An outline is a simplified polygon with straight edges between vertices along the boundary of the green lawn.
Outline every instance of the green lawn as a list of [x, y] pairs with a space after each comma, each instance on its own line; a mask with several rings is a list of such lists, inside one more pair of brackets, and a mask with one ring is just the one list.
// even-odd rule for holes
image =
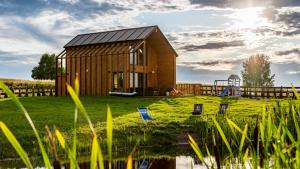
[[[129, 147], [135, 144], [135, 140], [142, 139], [141, 145], [171, 145], [179, 141], [182, 135], [189, 133], [201, 134], [203, 131], [201, 124], [207, 123], [207, 117], [218, 112], [218, 107], [221, 102], [230, 102], [229, 112], [226, 116], [233, 119], [239, 118], [244, 119], [253, 119], [254, 115], [261, 112], [262, 104], [271, 105], [275, 102], [271, 100], [259, 100], [242, 98], [230, 100], [217, 97], [201, 96], [196, 97], [168, 98], [136, 98], [114, 97], [80, 97], [92, 121], [96, 127], [98, 132], [105, 142], [105, 131], [106, 109], [107, 103], [111, 108], [113, 117], [114, 133], [114, 148], [118, 150], [125, 145]], [[20, 99], [28, 111], [36, 127], [43, 136], [45, 132], [45, 125], [48, 125], [51, 130], [56, 127], [64, 133], [67, 139], [71, 138], [71, 130], [73, 126], [74, 114], [74, 105], [72, 101], [69, 97], [29, 97]], [[7, 124], [30, 155], [31, 154], [38, 151], [33, 133], [23, 114], [19, 111], [10, 99], [0, 99], [0, 120]], [[78, 147], [83, 151], [87, 150], [91, 141], [91, 133], [86, 121], [81, 114], [78, 116], [78, 135], [79, 143]], [[15, 156], [15, 154], [5, 137], [0, 132], [0, 146], [2, 151], [0, 151], [0, 159], [6, 157]], [[147, 106], [151, 111], [151, 113], [155, 120], [147, 124], [142, 121], [139, 116], [136, 109], [139, 106]], [[194, 103], [204, 103], [204, 115], [195, 117], [191, 115]], [[287, 100], [282, 103], [287, 105]]]

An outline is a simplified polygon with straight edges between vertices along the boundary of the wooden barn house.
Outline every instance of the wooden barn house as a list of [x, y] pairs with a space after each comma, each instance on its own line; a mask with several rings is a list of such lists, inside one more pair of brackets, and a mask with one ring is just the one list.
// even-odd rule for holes
[[65, 83], [70, 83], [73, 87], [75, 78], [78, 77], [80, 82], [80, 95], [87, 96], [105, 96], [116, 93], [123, 94], [135, 94], [143, 96], [152, 95], [165, 95], [166, 91], [176, 87], [176, 60], [177, 54], [157, 25], [148, 27], [143, 27], [94, 33], [82, 34], [76, 36], [64, 46], [65, 50], [57, 56], [56, 95], [61, 96], [67, 95], [66, 87]]

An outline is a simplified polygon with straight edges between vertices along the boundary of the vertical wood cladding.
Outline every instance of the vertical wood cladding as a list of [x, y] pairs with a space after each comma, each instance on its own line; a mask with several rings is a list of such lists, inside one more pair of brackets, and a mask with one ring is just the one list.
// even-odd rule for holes
[[[175, 87], [176, 79], [176, 56], [173, 54], [166, 54], [158, 53], [151, 44], [146, 41], [145, 50], [146, 53], [145, 58], [145, 63], [138, 65], [130, 65], [130, 58], [129, 49], [130, 45], [134, 46], [141, 43], [141, 41], [134, 41], [130, 42], [121, 42], [100, 44], [91, 46], [79, 46], [66, 48], [66, 77], [57, 77], [57, 81], [65, 81], [73, 86], [75, 78], [78, 77], [80, 86], [80, 95], [85, 96], [107, 96], [109, 92], [113, 90], [113, 73], [123, 73], [122, 90], [124, 92], [130, 92], [130, 73], [132, 72], [141, 73], [144, 78], [145, 76], [145, 90], [152, 88], [159, 88], [163, 95], [167, 89]], [[66, 95], [65, 86], [58, 85], [59, 90], [58, 95]], [[143, 48], [142, 44], [139, 48]]]

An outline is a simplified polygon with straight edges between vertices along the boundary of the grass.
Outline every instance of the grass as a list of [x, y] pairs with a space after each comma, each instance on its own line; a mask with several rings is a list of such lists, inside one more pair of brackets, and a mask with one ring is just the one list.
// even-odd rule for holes
[[[106, 118], [107, 104], [109, 104], [111, 109], [113, 120], [113, 130], [114, 135], [113, 140], [113, 151], [121, 149], [126, 145], [129, 150], [136, 144], [136, 140], [142, 140], [140, 146], [171, 145], [176, 143], [181, 140], [177, 138], [188, 133], [194, 133], [204, 140], [207, 136], [206, 130], [214, 123], [206, 123], [206, 115], [215, 114], [218, 110], [219, 103], [224, 102], [230, 102], [229, 114], [226, 116], [245, 119], [250, 116], [254, 116], [261, 111], [261, 105], [265, 103], [268, 107], [275, 103], [271, 100], [257, 100], [242, 98], [235, 100], [225, 100], [218, 97], [201, 96], [197, 97], [171, 98], [135, 98], [113, 97], [81, 97], [81, 100], [92, 122], [100, 136], [106, 136]], [[45, 125], [49, 125], [50, 129], [54, 129], [54, 126], [59, 129], [67, 140], [72, 140], [72, 130], [74, 127], [74, 110], [75, 106], [70, 97], [30, 97], [26, 98], [20, 98], [21, 102], [27, 110], [35, 125], [44, 140], [46, 140]], [[39, 150], [34, 138], [35, 137], [30, 126], [27, 122], [22, 112], [20, 112], [10, 99], [0, 99], [0, 118], [15, 135], [29, 155], [34, 156]], [[89, 152], [89, 148], [91, 144], [92, 136], [89, 125], [87, 123], [85, 118], [82, 114], [78, 114], [77, 129], [78, 144], [77, 147], [79, 152]], [[136, 111], [137, 106], [147, 106], [156, 120], [145, 125]], [[15, 157], [16, 155], [3, 135], [0, 135], [0, 146], [4, 148], [0, 153], [0, 158]], [[194, 103], [204, 103], [204, 116], [198, 117], [191, 116]], [[289, 104], [285, 100], [283, 104]]]
[[[191, 103], [193, 100], [160, 99], [157, 104], [162, 104], [159, 108], [159, 112], [155, 112], [155, 107], [151, 107], [155, 102], [148, 106], [157, 115], [157, 120], [150, 122], [144, 122], [144, 125], [133, 116], [134, 112], [119, 116], [113, 120], [112, 114], [109, 106], [107, 106], [107, 119], [106, 124], [102, 120], [93, 124], [84, 106], [78, 96], [78, 80], [75, 80], [75, 90], [68, 85], [67, 88], [75, 105], [74, 110], [74, 119], [73, 128], [66, 131], [64, 135], [60, 132], [59, 128], [55, 127], [55, 134], [58, 141], [54, 142], [51, 132], [46, 124], [47, 135], [51, 150], [55, 150], [56, 145], [61, 147], [59, 149], [65, 151], [65, 155], [69, 160], [71, 169], [79, 168], [77, 158], [77, 154], [82, 153], [78, 148], [77, 142], [82, 147], [92, 148], [86, 153], [91, 153], [90, 158], [90, 167], [104, 169], [104, 159], [108, 159], [110, 169], [111, 168], [112, 156], [117, 157], [111, 153], [113, 152], [113, 146], [123, 148], [129, 145], [131, 151], [127, 159], [127, 169], [131, 169], [133, 157], [138, 146], [150, 146], [154, 150], [155, 144], [159, 145], [161, 153], [166, 145], [177, 143], [177, 137], [183, 135], [189, 142], [192, 148], [200, 160], [205, 164], [207, 168], [221, 168], [221, 165], [231, 168], [234, 166], [244, 168], [248, 165], [255, 168], [259, 166], [262, 168], [299, 168], [300, 164], [300, 157], [299, 98], [298, 93], [294, 90], [297, 100], [288, 100], [284, 101], [276, 100], [273, 103], [272, 100], [263, 101], [257, 105], [263, 105], [261, 110], [255, 110], [256, 106], [252, 104], [253, 111], [246, 113], [241, 113], [246, 108], [245, 103], [239, 104], [242, 99], [222, 98], [219, 102], [226, 102], [236, 109], [230, 110], [226, 113], [221, 115], [217, 115], [218, 110], [206, 110], [204, 115], [196, 117], [186, 113], [187, 106], [183, 102]], [[48, 139], [41, 140], [40, 133], [36, 129], [35, 125], [23, 104], [19, 100], [4, 84], [0, 82], [0, 87], [5, 91], [15, 104], [18, 109], [24, 114], [32, 129], [39, 146], [39, 150], [35, 152], [35, 155], [42, 154], [44, 164], [47, 168], [51, 168], [49, 158], [49, 151], [45, 152], [45, 143]], [[28, 168], [33, 168], [26, 153], [16, 137], [1, 119], [0, 122], [0, 127], [8, 142], [11, 144]], [[205, 97], [202, 101], [210, 100], [211, 105], [207, 104], [208, 108], [213, 109], [216, 97]], [[82, 126], [78, 125], [79, 114], [83, 116], [87, 123]], [[216, 165], [210, 159], [210, 164], [204, 161], [205, 156], [215, 158]], [[12, 148], [3, 144], [8, 149], [2, 148], [3, 152], [9, 153]], [[199, 140], [195, 141], [191, 134], [199, 134]], [[102, 153], [101, 147], [106, 146], [108, 152]], [[55, 158], [54, 162], [60, 163], [61, 159]], [[33, 149], [37, 146], [33, 144], [29, 149]], [[103, 158], [103, 154], [108, 154], [108, 158]], [[200, 98], [192, 98], [198, 102]], [[57, 157], [57, 151], [54, 151], [55, 157]], [[206, 154], [201, 153], [205, 148]], [[251, 100], [244, 100], [249, 104]], [[164, 107], [167, 111], [161, 112]], [[70, 142], [72, 142], [71, 149], [69, 147]], [[92, 139], [92, 143], [90, 142], [89, 135]], [[113, 132], [116, 139], [113, 140]], [[248, 131], [248, 124], [250, 127]]]

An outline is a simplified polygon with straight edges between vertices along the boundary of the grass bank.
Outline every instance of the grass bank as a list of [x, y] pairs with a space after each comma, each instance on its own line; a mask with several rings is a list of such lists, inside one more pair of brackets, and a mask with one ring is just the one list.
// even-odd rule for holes
[[[255, 115], [261, 112], [262, 104], [271, 105], [275, 104], [273, 100], [257, 100], [242, 98], [230, 100], [218, 97], [201, 96], [197, 97], [169, 98], [135, 98], [113, 97], [80, 97], [89, 115], [99, 134], [105, 138], [106, 105], [109, 104], [111, 108], [113, 117], [114, 136], [113, 141], [115, 151], [122, 148], [131, 147], [136, 143], [136, 140], [141, 140], [141, 146], [159, 146], [175, 144], [182, 141], [182, 136], [191, 133], [199, 136], [200, 140], [204, 142], [206, 138], [204, 136], [210, 128], [209, 116], [218, 112], [218, 107], [221, 102], [227, 102], [230, 104], [228, 116], [232, 119], [239, 119], [240, 124], [247, 120], [253, 120]], [[52, 129], [56, 127], [62, 131], [67, 139], [71, 139], [71, 130], [73, 126], [74, 110], [74, 105], [72, 101], [69, 97], [30, 97], [19, 99], [24, 104], [37, 128], [43, 136], [45, 132], [45, 125], [47, 125]], [[23, 114], [16, 107], [10, 99], [0, 99], [0, 120], [7, 124], [11, 130], [30, 155], [39, 152], [35, 137]], [[83, 117], [79, 115], [78, 122], [78, 147], [81, 152], [88, 152], [92, 137], [91, 133], [87, 124]], [[14, 157], [16, 155], [9, 143], [0, 133], [0, 158]], [[137, 106], [147, 106], [151, 111], [152, 115], [156, 120], [146, 124], [140, 118], [136, 110]], [[195, 117], [191, 115], [194, 103], [204, 103], [204, 115]], [[288, 105], [286, 100], [281, 103]]]

